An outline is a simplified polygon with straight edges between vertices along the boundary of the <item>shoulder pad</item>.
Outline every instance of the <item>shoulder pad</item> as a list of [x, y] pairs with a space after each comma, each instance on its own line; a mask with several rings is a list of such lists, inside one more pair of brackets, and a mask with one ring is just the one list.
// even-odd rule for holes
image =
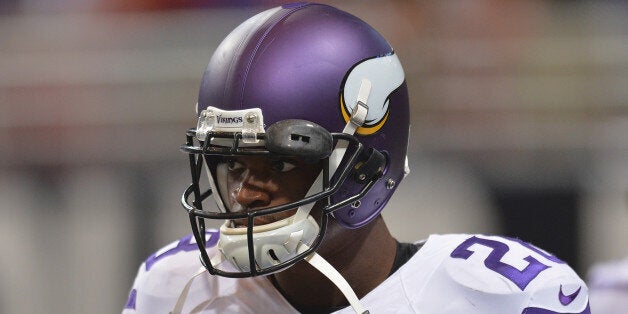
[[510, 313], [517, 309], [516, 313], [588, 313], [588, 288], [575, 272], [563, 261], [553, 255], [519, 239], [497, 236], [475, 235], [447, 235], [435, 237], [437, 244], [446, 249], [448, 256], [443, 256], [442, 264], [438, 268], [429, 282], [441, 281], [441, 286], [450, 291], [458, 291], [461, 304], [467, 302], [460, 310], [471, 304], [478, 309], [484, 307], [479, 313]]

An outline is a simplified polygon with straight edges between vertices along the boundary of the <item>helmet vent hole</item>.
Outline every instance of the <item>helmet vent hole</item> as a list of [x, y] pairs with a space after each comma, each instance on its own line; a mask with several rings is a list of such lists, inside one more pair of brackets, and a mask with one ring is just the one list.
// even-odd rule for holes
[[352, 208], [357, 208], [361, 205], [361, 201], [358, 200], [358, 201], [353, 202], [351, 205]]
[[294, 141], [299, 141], [303, 142], [308, 143], [310, 142], [310, 138], [311, 137], [307, 136], [296, 134], [292, 133], [294, 134], [291, 134], [291, 140]]
[[268, 252], [269, 256], [275, 261], [279, 263], [280, 261], [273, 249], [270, 249]]

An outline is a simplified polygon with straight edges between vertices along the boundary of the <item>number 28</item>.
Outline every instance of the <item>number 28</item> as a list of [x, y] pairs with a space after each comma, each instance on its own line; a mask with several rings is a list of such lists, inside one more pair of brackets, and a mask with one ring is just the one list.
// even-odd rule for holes
[[[523, 259], [529, 263], [522, 271], [510, 265], [501, 261], [503, 257], [510, 249], [508, 244], [497, 240], [485, 239], [472, 236], [466, 240], [453, 250], [450, 256], [453, 258], [468, 259], [474, 252], [468, 249], [474, 244], [482, 245], [492, 249], [492, 251], [484, 261], [484, 265], [489, 269], [494, 271], [503, 276], [515, 284], [523, 291], [527, 285], [543, 271], [551, 266], [542, 263], [535, 258], [529, 255]], [[548, 254], [529, 244], [518, 239], [506, 238], [519, 244], [539, 254], [549, 260], [558, 263], [565, 263], [553, 255]]]

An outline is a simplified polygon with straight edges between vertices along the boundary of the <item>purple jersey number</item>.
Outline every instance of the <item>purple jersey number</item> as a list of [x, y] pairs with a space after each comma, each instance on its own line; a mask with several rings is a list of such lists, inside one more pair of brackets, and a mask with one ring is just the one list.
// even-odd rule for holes
[[[484, 261], [484, 265], [488, 268], [496, 272], [512, 282], [516, 285], [523, 291], [530, 282], [535, 278], [544, 270], [551, 267], [542, 263], [535, 258], [529, 255], [523, 259], [529, 263], [522, 271], [514, 267], [501, 261], [503, 257], [510, 249], [508, 244], [500, 241], [480, 238], [473, 236], [466, 240], [453, 250], [450, 256], [454, 258], [466, 259], [470, 257], [474, 252], [468, 249], [474, 244], [479, 244], [493, 249]], [[564, 263], [559, 259], [538, 249], [531, 245], [516, 239], [507, 239], [516, 242], [552, 261], [559, 263]]]
[[[159, 254], [156, 253], [149, 256], [145, 263], [146, 271], [149, 271], [153, 267], [155, 263], [164, 258], [181, 252], [186, 252], [198, 250], [198, 245], [192, 242], [193, 236], [190, 234], [178, 240], [177, 245]], [[218, 231], [208, 230], [206, 233], [206, 247], [208, 248], [216, 245], [219, 235]], [[135, 310], [136, 306], [137, 290], [133, 288], [130, 292], [127, 303], [123, 309], [130, 309]]]
[[[147, 271], [158, 261], [168, 256], [173, 255], [179, 252], [184, 251], [186, 252], [191, 251], [198, 250], [198, 245], [192, 242], [193, 237], [191, 234], [184, 237], [179, 240], [176, 246], [168, 250], [157, 255], [157, 253], [149, 256], [145, 263]], [[219, 236], [218, 231], [208, 230], [210, 231], [206, 231], [206, 237], [207, 241], [206, 246], [208, 248], [213, 246], [217, 243]]]

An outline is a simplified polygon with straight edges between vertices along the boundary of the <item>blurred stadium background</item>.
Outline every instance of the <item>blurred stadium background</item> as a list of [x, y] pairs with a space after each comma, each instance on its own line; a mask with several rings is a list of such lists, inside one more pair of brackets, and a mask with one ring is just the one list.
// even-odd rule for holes
[[[5, 0], [0, 2], [0, 239], [3, 245], [0, 261], [0, 313], [115, 313], [121, 311], [139, 264], [154, 250], [188, 233], [187, 217], [177, 202], [189, 179], [186, 156], [178, 151], [186, 129], [195, 125], [194, 106], [200, 79], [214, 48], [231, 29], [260, 10], [274, 6], [280, 1]], [[389, 225], [401, 241], [414, 241], [435, 233], [463, 232], [500, 233], [528, 240], [569, 261], [584, 278], [592, 263], [628, 256], [628, 5], [626, 1], [327, 1], [364, 19], [387, 37], [404, 63], [411, 94], [412, 114], [410, 157], [412, 172], [384, 213]]]

